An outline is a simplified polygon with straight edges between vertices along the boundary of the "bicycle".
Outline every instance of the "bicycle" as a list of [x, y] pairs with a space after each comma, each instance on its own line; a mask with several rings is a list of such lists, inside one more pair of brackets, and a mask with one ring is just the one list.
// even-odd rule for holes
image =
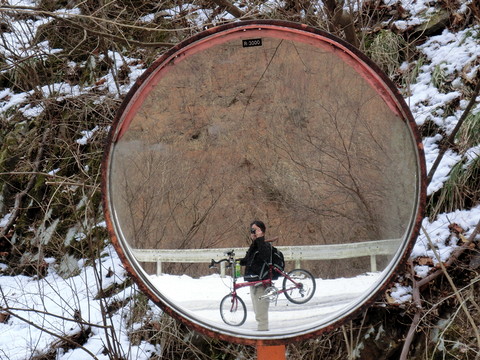
[[[232, 277], [232, 283], [231, 292], [224, 297], [220, 303], [220, 312], [222, 320], [228, 325], [237, 326], [241, 326], [246, 321], [247, 315], [246, 305], [242, 298], [238, 296], [237, 290], [244, 287], [258, 285], [262, 284], [265, 288], [264, 294], [260, 297], [268, 300], [271, 302], [276, 302], [278, 298], [279, 294], [284, 294], [289, 301], [296, 304], [303, 304], [309, 301], [314, 295], [316, 288], [316, 283], [312, 274], [306, 270], [302, 269], [294, 269], [287, 273], [282, 269], [275, 265], [270, 263], [269, 265], [268, 278], [261, 280], [249, 281], [238, 283], [235, 268], [236, 261], [234, 250], [225, 253], [228, 257], [219, 261], [211, 260], [210, 268], [215, 268], [215, 265], [224, 262], [228, 263], [226, 267], [231, 269]], [[282, 284], [282, 289], [278, 289], [273, 282], [275, 273], [284, 278]]]

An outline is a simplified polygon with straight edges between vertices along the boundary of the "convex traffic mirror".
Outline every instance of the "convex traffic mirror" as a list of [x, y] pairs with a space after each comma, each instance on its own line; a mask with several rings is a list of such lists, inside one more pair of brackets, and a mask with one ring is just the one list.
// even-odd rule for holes
[[[205, 31], [181, 43], [160, 57], [140, 78], [125, 99], [113, 125], [103, 164], [104, 209], [112, 240], [127, 269], [145, 293], [168, 313], [201, 332], [233, 341], [253, 344], [258, 341], [280, 343], [316, 335], [339, 324], [370, 304], [385, 289], [398, 267], [407, 257], [418, 231], [424, 204], [424, 166], [420, 141], [409, 109], [390, 81], [359, 51], [327, 33], [298, 24], [274, 21], [232, 23]], [[294, 304], [281, 294], [269, 308], [269, 331], [257, 332], [247, 287], [238, 291], [246, 305], [248, 318], [239, 326], [229, 325], [222, 320], [219, 308], [221, 299], [231, 290], [232, 279], [228, 268], [209, 269], [211, 259], [219, 261], [233, 248], [237, 257], [243, 257], [249, 245], [248, 226], [253, 219], [263, 220], [267, 226], [267, 238], [278, 238], [274, 245], [284, 252], [287, 271], [300, 267], [309, 271], [315, 278], [315, 295], [305, 304]], [[277, 288], [283, 288], [279, 278]]]

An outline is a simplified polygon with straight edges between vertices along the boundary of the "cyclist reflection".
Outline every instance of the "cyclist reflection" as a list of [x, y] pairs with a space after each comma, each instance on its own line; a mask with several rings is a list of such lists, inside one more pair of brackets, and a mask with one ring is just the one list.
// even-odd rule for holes
[[[268, 263], [270, 262], [271, 250], [271, 245], [265, 241], [265, 236], [266, 226], [262, 221], [256, 220], [250, 224], [250, 237], [252, 242], [244, 258], [239, 261], [241, 266], [245, 266], [244, 279], [247, 281], [256, 281], [266, 279], [269, 275]], [[254, 285], [250, 286], [250, 292], [258, 330], [261, 331], [268, 331], [268, 315], [269, 301], [265, 297], [261, 298], [265, 290], [265, 284], [259, 283]]]

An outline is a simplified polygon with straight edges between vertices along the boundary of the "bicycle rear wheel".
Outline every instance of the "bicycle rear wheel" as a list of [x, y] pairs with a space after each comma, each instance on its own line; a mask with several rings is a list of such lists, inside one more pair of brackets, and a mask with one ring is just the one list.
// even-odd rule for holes
[[300, 269], [294, 269], [287, 274], [288, 276], [284, 277], [282, 287], [286, 297], [290, 302], [298, 304], [303, 304], [309, 301], [313, 296], [315, 292], [316, 288], [316, 283], [314, 278], [312, 274], [306, 270]]
[[221, 300], [220, 307], [220, 312], [222, 319], [226, 324], [234, 326], [241, 326], [245, 322], [247, 315], [246, 307], [244, 302], [241, 298], [237, 296], [233, 296], [232, 294], [228, 294]]

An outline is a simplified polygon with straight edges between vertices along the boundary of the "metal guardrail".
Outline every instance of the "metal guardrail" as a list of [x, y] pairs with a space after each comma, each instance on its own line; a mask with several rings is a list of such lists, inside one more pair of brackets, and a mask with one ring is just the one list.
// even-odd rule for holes
[[[401, 239], [388, 239], [386, 240], [379, 240], [346, 244], [316, 245], [284, 246], [276, 246], [283, 253], [285, 261], [295, 261], [295, 266], [300, 268], [300, 262], [306, 260], [322, 260], [341, 259], [370, 256], [371, 270], [373, 272], [377, 271], [376, 255], [390, 255], [395, 253], [399, 246]], [[218, 248], [196, 249], [131, 249], [133, 256], [140, 262], [157, 262], [157, 275], [162, 274], [162, 263], [167, 262], [206, 263], [210, 263], [211, 259], [217, 259], [224, 258], [226, 253], [233, 249], [239, 258], [243, 257], [248, 248], [246, 247], [240, 247], [236, 248]], [[225, 263], [221, 263], [221, 275], [225, 276]]]

